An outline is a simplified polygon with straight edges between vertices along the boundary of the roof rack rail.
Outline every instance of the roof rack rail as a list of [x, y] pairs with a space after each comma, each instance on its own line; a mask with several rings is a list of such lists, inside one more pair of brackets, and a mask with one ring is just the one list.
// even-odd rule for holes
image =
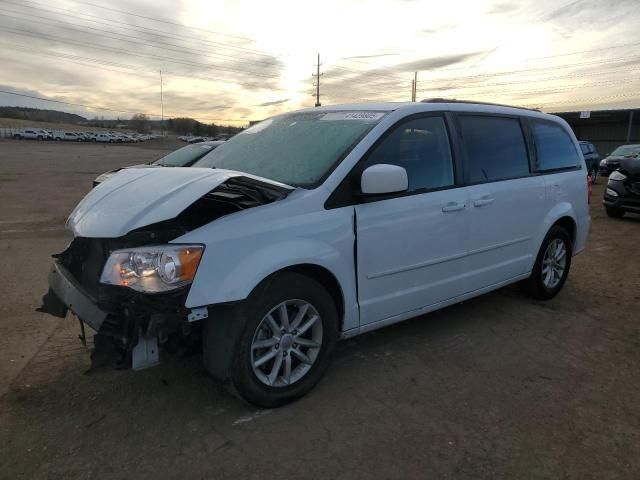
[[444, 98], [431, 98], [429, 99], [424, 99], [419, 102], [424, 103], [457, 103], [474, 104], [505, 107], [515, 108], [533, 111], [540, 112], [540, 109], [522, 107], [511, 105], [488, 102], [469, 100], [452, 99]]

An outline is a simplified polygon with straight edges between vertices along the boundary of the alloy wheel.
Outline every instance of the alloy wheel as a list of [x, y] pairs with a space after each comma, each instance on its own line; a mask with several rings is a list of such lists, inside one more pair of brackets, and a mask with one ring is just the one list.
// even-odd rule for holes
[[542, 281], [546, 288], [551, 289], [555, 288], [560, 282], [563, 276], [567, 262], [567, 251], [566, 246], [563, 240], [559, 238], [556, 238], [550, 242], [544, 254], [541, 273], [542, 273]]
[[273, 308], [263, 317], [254, 334], [251, 344], [251, 364], [254, 374], [263, 384], [273, 387], [285, 387], [293, 384], [303, 378], [311, 369], [319, 355], [323, 339], [323, 326], [322, 321], [316, 309], [309, 303], [303, 300], [291, 299], [280, 303]]

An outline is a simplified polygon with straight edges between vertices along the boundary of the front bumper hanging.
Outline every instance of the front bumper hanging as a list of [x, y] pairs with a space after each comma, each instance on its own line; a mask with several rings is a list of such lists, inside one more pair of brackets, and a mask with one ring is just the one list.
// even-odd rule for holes
[[[124, 290], [119, 287], [107, 287], [108, 294], [98, 292], [98, 298], [88, 293], [65, 265], [56, 259], [48, 276], [49, 290], [43, 297], [43, 305], [36, 310], [63, 318], [69, 310], [78, 317], [81, 325], [86, 324], [98, 333], [94, 336], [94, 347], [91, 354], [92, 370], [107, 366], [122, 368], [144, 369], [159, 364], [159, 338], [163, 343], [169, 340], [177, 340], [171, 334], [176, 334], [184, 340], [199, 329], [192, 329], [188, 320], [188, 311], [184, 308], [185, 292], [169, 295], [147, 297], [143, 294]], [[208, 315], [197, 312], [203, 319]]]
[[108, 314], [99, 308], [96, 303], [83, 289], [68, 270], [58, 262], [54, 262], [48, 277], [49, 287], [49, 291], [43, 296], [43, 305], [37, 311], [51, 314], [63, 318], [66, 316], [67, 310], [70, 310], [84, 322], [98, 332]]

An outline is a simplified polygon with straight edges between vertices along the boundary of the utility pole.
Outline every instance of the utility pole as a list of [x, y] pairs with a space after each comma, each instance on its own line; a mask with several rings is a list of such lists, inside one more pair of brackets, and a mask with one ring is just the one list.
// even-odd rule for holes
[[414, 78], [412, 84], [412, 102], [416, 102], [417, 96], [417, 72], [414, 72]]
[[316, 100], [315, 107], [319, 107], [321, 106], [320, 99], [320, 79], [321, 75], [323, 75], [320, 71], [320, 65], [321, 67], [320, 59], [320, 55], [318, 52], [317, 59], [316, 70], [316, 74], [312, 74], [312, 77], [316, 77], [316, 83], [315, 81], [316, 91]]
[[160, 75], [160, 90], [161, 110], [161, 130], [162, 138], [164, 138], [164, 117], [163, 96], [163, 83], [162, 72], [161, 70], [159, 71]]

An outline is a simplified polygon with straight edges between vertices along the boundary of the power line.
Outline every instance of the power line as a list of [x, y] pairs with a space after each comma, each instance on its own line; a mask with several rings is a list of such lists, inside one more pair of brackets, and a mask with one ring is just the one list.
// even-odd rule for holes
[[[172, 43], [160, 41], [156, 41], [152, 44], [140, 41], [138, 36], [124, 34], [111, 30], [106, 30], [93, 27], [91, 31], [72, 27], [77, 27], [92, 28], [87, 26], [71, 22], [53, 19], [36, 15], [29, 15], [30, 18], [19, 17], [0, 13], [0, 16], [22, 20], [31, 24], [36, 23], [56, 27], [50, 22], [54, 22], [65, 26], [65, 29], [73, 30], [94, 37], [99, 36], [120, 41], [134, 43], [141, 45], [155, 47], [158, 45], [165, 45], [178, 48], [164, 48], [167, 50], [179, 53], [186, 53], [192, 55], [196, 54], [201, 55], [201, 52], [197, 52], [184, 46]], [[238, 56], [227, 55], [219, 53], [207, 53], [204, 57], [219, 57], [225, 59], [238, 60]], [[276, 61], [254, 61], [253, 63], [268, 65], [277, 65]], [[96, 34], [96, 31], [100, 32], [104, 32], [134, 40], [125, 40], [108, 35], [102, 34]], [[17, 12], [0, 8], [0, 11], [20, 14], [25, 15], [20, 12]], [[32, 18], [42, 18], [48, 21], [36, 20]]]
[[[628, 56], [624, 57], [617, 57], [613, 59], [595, 60], [562, 65], [538, 67], [508, 71], [503, 71], [452, 78], [453, 77], [435, 78], [434, 80], [470, 79], [522, 73], [527, 73], [537, 71], [546, 71], [554, 69], [561, 69], [587, 65], [606, 63], [613, 63], [624, 60], [629, 60]], [[580, 51], [542, 57], [535, 57], [523, 60], [524, 61], [530, 60], [545, 59], [604, 50], [622, 48], [636, 46], [640, 45], [640, 41], [635, 43], [631, 43]], [[385, 83], [390, 84], [398, 85], [402, 82], [391, 75], [399, 75], [397, 74], [373, 74], [371, 75], [387, 78], [393, 78], [393, 80]], [[478, 68], [472, 66], [438, 69], [435, 73], [445, 73], [449, 71], [466, 70], [470, 68]], [[333, 67], [342, 70], [357, 73], [368, 73], [364, 70], [357, 70], [340, 67]], [[340, 79], [330, 83], [336, 83], [343, 80]], [[380, 82], [379, 86], [386, 82]]]
[[[70, 43], [77, 45], [119, 53], [125, 53], [130, 56], [145, 58], [151, 58], [189, 66], [200, 67], [250, 75], [266, 78], [278, 78], [277, 76], [251, 71], [231, 68], [218, 65], [184, 60], [172, 57], [163, 56], [149, 53], [143, 54], [120, 48], [103, 46], [98, 44], [84, 41], [78, 41], [68, 38], [21, 29], [3, 26], [0, 26], [0, 30], [8, 31], [18, 35], [42, 38]], [[142, 45], [153, 46], [153, 45], [137, 42]]]
[[[547, 77], [543, 80], [538, 79], [522, 80], [503, 82], [483, 83], [485, 84], [459, 87], [460, 89], [473, 88], [479, 88], [491, 86], [505, 86], [532, 83], [539, 83], [542, 81], [559, 80], [577, 78], [584, 78], [584, 75], [580, 74], [568, 74], [550, 77]], [[614, 70], [594, 72], [589, 72], [589, 76], [593, 76], [606, 75], [618, 73], [629, 73], [629, 70], [619, 69], [621, 70]], [[427, 91], [434, 91], [427, 88], [421, 90], [421, 93]], [[634, 73], [638, 70], [632, 70]]]
[[[176, 25], [186, 29], [191, 29], [210, 33], [218, 35], [228, 35], [228, 34], [190, 27], [177, 23], [150, 17], [143, 16], [133, 13], [102, 6], [87, 2], [81, 2], [74, 0], [78, 3], [83, 3], [97, 7], [143, 18], [149, 19], [153, 21], [159, 21]], [[640, 43], [628, 43], [630, 44], [617, 45], [575, 52], [571, 52], [543, 57], [533, 57], [522, 61], [552, 58], [589, 52], [640, 45]], [[244, 50], [255, 55], [261, 55], [273, 58], [273, 55], [264, 53], [257, 50], [247, 49], [218, 43], [217, 45], [222, 45], [226, 48], [232, 48]], [[169, 35], [182, 40], [182, 37], [178, 37], [168, 32], [149, 28], [137, 25], [133, 25], [140, 28], [160, 32], [164, 35]], [[336, 66], [338, 69], [355, 73], [369, 73], [365, 70], [355, 70], [340, 66]], [[444, 69], [440, 71], [444, 72], [473, 68], [478, 68], [473, 66], [467, 66]], [[395, 78], [394, 74], [388, 75], [371, 72], [370, 75], [387, 78]], [[60, 14], [57, 11], [44, 9], [40, 7], [41, 10], [56, 14]], [[87, 21], [96, 21], [86, 19], [72, 15], [67, 15]], [[237, 38], [254, 41], [248, 37], [236, 37]], [[73, 12], [73, 10], [56, 8], [58, 10]], [[23, 2], [40, 5], [28, 0], [23, 0]], [[123, 22], [118, 21], [119, 28], [124, 28], [120, 26], [124, 23]], [[82, 14], [91, 16], [95, 18], [104, 18], [86, 14]], [[197, 39], [200, 42], [208, 42], [205, 40]], [[12, 3], [22, 6], [18, 3], [13, 2], [6, 0]], [[103, 22], [97, 22], [107, 25], [109, 25]], [[358, 63], [368, 64], [362, 61]], [[139, 30], [129, 29], [135, 31], [140, 32]], [[126, 23], [124, 25], [132, 25]], [[109, 19], [104, 20], [113, 21]]]
[[[640, 77], [636, 76], [631, 78], [622, 78], [608, 81], [566, 86], [567, 87], [553, 87], [545, 89], [536, 89], [524, 91], [522, 90], [499, 90], [499, 93], [505, 95], [520, 94], [533, 95], [542, 93], [544, 94], [553, 93], [557, 93], [574, 90], [578, 90], [582, 88], [586, 88], [625, 83], [632, 83], [640, 80]], [[452, 88], [451, 90], [459, 90], [467, 87]], [[430, 92], [431, 90], [427, 89], [422, 92]], [[485, 88], [480, 86], [478, 87], [470, 87], [473, 88]], [[441, 90], [437, 91], [441, 93]]]
[[613, 100], [623, 98], [630, 98], [633, 100], [640, 100], [640, 97], [634, 97], [634, 95], [639, 95], [635, 93], [629, 93], [606, 96], [593, 97], [584, 99], [574, 99], [561, 102], [555, 102], [539, 103], [540, 104], [531, 103], [526, 105], [532, 106], [557, 105], [573, 105], [584, 104], [601, 101], [609, 100]]
[[[461, 77], [435, 78], [430, 80], [429, 84], [445, 82], [454, 83], [470, 79], [474, 79], [498, 77], [505, 75], [509, 76], [524, 73], [544, 73], [555, 70], [559, 70], [573, 67], [602, 65], [618, 63], [623, 61], [640, 60], [640, 56], [636, 57], [620, 57], [597, 61], [583, 62], [571, 64], [507, 72], [498, 72], [491, 74]], [[554, 77], [546, 77], [543, 79], [515, 80], [510, 80], [506, 82], [498, 83], [471, 85], [455, 88], [472, 88], [481, 87], [487, 85], [505, 85], [545, 81], [555, 79], [571, 78], [578, 74], [568, 74]], [[368, 82], [367, 87], [374, 87], [403, 88], [404, 82]], [[338, 81], [328, 82], [329, 87], [339, 84]], [[599, 75], [603, 72], [589, 72], [588, 75]]]
[[105, 10], [121, 13], [143, 19], [150, 20], [155, 22], [167, 24], [211, 34], [218, 35], [249, 41], [254, 41], [251, 38], [242, 36], [236, 35], [193, 27], [188, 27], [182, 24], [159, 18], [142, 15], [97, 4], [85, 1], [77, 0], [70, 0], [76, 3], [88, 5]]
[[[554, 66], [542, 67], [536, 67], [525, 69], [506, 71], [502, 71], [485, 74], [479, 74], [468, 76], [464, 76], [453, 78], [456, 80], [463, 80], [492, 77], [506, 75], [515, 75], [523, 73], [544, 72], [551, 70], [565, 69], [575, 67], [616, 63], [622, 61], [628, 61], [638, 59], [640, 59], [638, 56], [634, 57], [625, 56], [623, 57], [618, 57], [601, 60], [594, 60], [588, 61]], [[443, 79], [433, 79], [436, 80], [450, 80], [451, 78], [445, 78]]]
[[[24, 9], [26, 7], [22, 3], [30, 4], [30, 9], [34, 9], [60, 16], [75, 18], [83, 21], [105, 25], [110, 27], [116, 24], [117, 28], [162, 38], [169, 37], [176, 40], [185, 41], [185, 39], [191, 39], [201, 44], [205, 44], [224, 49], [241, 51], [246, 53], [270, 58], [275, 58], [271, 54], [257, 50], [233, 45], [226, 43], [222, 43], [187, 35], [179, 35], [166, 31], [135, 24], [110, 19], [82, 12], [82, 16], [78, 16], [76, 11], [56, 6], [56, 10], [52, 10], [44, 8], [38, 3], [28, 0], [21, 0], [21, 3], [15, 1], [11, 0], [3, 0]], [[61, 11], [70, 13], [60, 13]], [[190, 28], [185, 25], [184, 28]]]
[[[5, 46], [21, 50], [30, 55], [34, 55], [45, 56], [53, 58], [60, 58], [72, 63], [93, 68], [136, 76], [141, 75], [151, 75], [156, 76], [157, 71], [149, 69], [141, 69], [136, 66], [92, 58], [56, 52], [48, 52], [41, 50], [34, 50], [32, 46], [23, 45], [14, 43], [4, 43]], [[260, 89], [261, 88], [267, 88], [271, 91], [306, 94], [306, 91], [293, 91], [289, 89], [285, 89], [273, 87], [266, 87], [262, 84], [258, 83], [249, 83], [212, 77], [206, 77], [172, 71], [164, 70], [162, 74], [194, 80], [194, 79], [209, 82], [220, 82], [237, 84], [243, 87]], [[117, 70], [103, 66], [106, 65], [129, 70]], [[83, 60], [92, 63], [84, 63], [77, 60]]]

